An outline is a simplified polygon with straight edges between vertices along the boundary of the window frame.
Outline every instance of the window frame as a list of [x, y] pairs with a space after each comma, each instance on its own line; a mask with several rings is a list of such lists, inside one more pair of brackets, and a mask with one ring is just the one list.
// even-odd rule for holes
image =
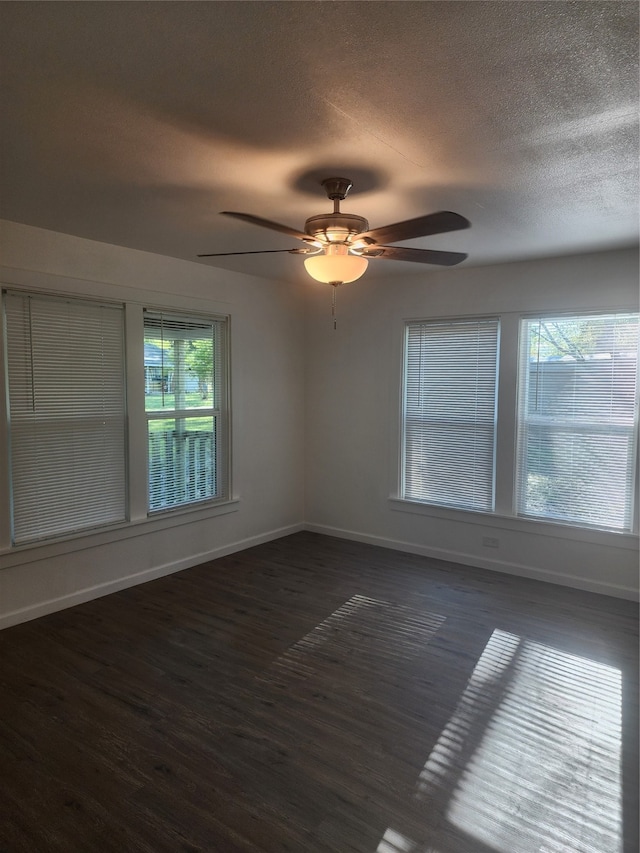
[[[201, 309], [205, 300], [164, 294], [162, 301], [149, 303], [147, 293], [129, 289], [123, 299], [119, 287], [104, 284], [97, 288], [80, 287], [74, 280], [68, 279], [64, 289], [52, 286], [57, 284], [43, 274], [42, 282], [16, 283], [2, 282], [0, 290], [14, 292], [23, 296], [57, 297], [74, 301], [124, 307], [125, 389], [125, 419], [126, 435], [125, 474], [128, 497], [128, 513], [125, 521], [98, 526], [18, 544], [12, 544], [10, 517], [11, 490], [5, 348], [0, 342], [0, 504], [7, 507], [7, 512], [0, 512], [0, 554], [4, 566], [21, 565], [35, 559], [46, 559], [103, 544], [125, 540], [146, 534], [213, 518], [238, 511], [241, 500], [234, 496], [232, 479], [231, 354], [231, 316], [223, 311]], [[147, 511], [147, 487], [146, 422], [144, 407], [143, 314], [146, 307], [154, 311], [222, 321], [225, 326], [224, 359], [224, 404], [226, 411], [226, 430], [223, 447], [226, 458], [226, 496], [185, 504], [161, 513]], [[2, 312], [0, 319], [0, 338], [4, 341], [6, 333]]]
[[[128, 437], [126, 410], [126, 370], [124, 304], [119, 302], [21, 290], [6, 286], [0, 293], [3, 324], [3, 382], [6, 386], [4, 418], [7, 438], [7, 477], [9, 485], [8, 517], [9, 540], [13, 548], [33, 545], [114, 527], [126, 522], [129, 516], [127, 467]], [[100, 480], [107, 484], [108, 509], [101, 511], [97, 501], [87, 505], [87, 498]], [[10, 331], [18, 338], [21, 323], [28, 323], [28, 347], [19, 347], [10, 337]], [[118, 454], [115, 471], [104, 465], [104, 451], [110, 445]], [[35, 495], [39, 504], [49, 502], [52, 515], [45, 514], [39, 525], [39, 513], [32, 509]], [[41, 353], [64, 335], [62, 345], [51, 358], [43, 358]], [[72, 440], [89, 451], [78, 465], [75, 444], [68, 446]], [[54, 484], [42, 501], [42, 478]], [[93, 463], [97, 468], [97, 480], [93, 480], [85, 469]], [[33, 459], [43, 463], [36, 483]], [[44, 429], [43, 442], [33, 447], [34, 438]], [[70, 512], [62, 517], [56, 509], [69, 504]], [[87, 381], [93, 382], [97, 393], [87, 393]], [[51, 424], [58, 424], [63, 430], [50, 431]], [[62, 373], [51, 371], [55, 360]], [[19, 501], [15, 494], [24, 487], [23, 497]], [[59, 375], [66, 381], [58, 390]], [[65, 487], [73, 493], [70, 502]], [[68, 369], [73, 358], [74, 370]], [[88, 329], [98, 336], [87, 335]]]
[[[404, 321], [400, 390], [401, 407], [399, 454], [399, 495], [401, 500], [426, 506], [460, 512], [491, 514], [495, 513], [497, 497], [497, 448], [499, 403], [501, 340], [501, 317], [496, 314], [453, 317], [410, 319]], [[491, 470], [489, 487], [491, 492], [491, 510], [457, 504], [453, 501], [445, 503], [407, 495], [407, 428], [408, 420], [407, 405], [409, 377], [409, 346], [411, 329], [421, 325], [448, 326], [452, 329], [456, 326], [470, 325], [482, 323], [495, 323], [495, 366], [493, 376], [494, 387], [493, 404], [493, 432], [491, 446]]]
[[[402, 470], [404, 453], [403, 442], [405, 346], [405, 331], [407, 323], [433, 320], [472, 319], [489, 315], [482, 312], [454, 315], [436, 313], [430, 317], [414, 316], [398, 318], [394, 352], [395, 372], [398, 378], [396, 401], [398, 415], [390, 432], [389, 459], [391, 474], [391, 486], [388, 499], [389, 510], [393, 511], [446, 522], [464, 522], [477, 528], [481, 540], [482, 527], [486, 532], [527, 533], [600, 545], [636, 550], [640, 526], [640, 474], [637, 463], [640, 453], [640, 439], [638, 433], [638, 414], [635, 427], [636, 462], [632, 491], [633, 509], [630, 530], [621, 531], [603, 527], [588, 527], [560, 520], [518, 515], [516, 503], [517, 414], [520, 333], [521, 321], [547, 315], [556, 317], [583, 315], [638, 314], [638, 305], [613, 303], [596, 308], [567, 307], [545, 310], [512, 310], [490, 312], [500, 320], [500, 338], [497, 409], [496, 504], [494, 512], [460, 509], [423, 502], [403, 497]], [[640, 388], [636, 402], [636, 414], [640, 408]]]
[[[524, 453], [522, 430], [521, 411], [526, 402], [527, 389], [523, 380], [522, 360], [525, 346], [526, 324], [538, 320], [587, 319], [619, 316], [640, 317], [638, 309], [611, 308], [613, 309], [602, 309], [529, 312], [518, 315], [518, 337], [516, 357], [517, 361], [516, 368], [518, 375], [514, 432], [514, 461], [512, 503], [512, 513], [515, 518], [531, 522], [570, 527], [580, 531], [591, 530], [616, 536], [637, 535], [638, 529], [638, 490], [640, 477], [638, 472], [640, 389], [640, 336], [638, 341], [636, 355], [636, 382], [634, 408], [634, 420], [629, 430], [620, 430], [621, 433], [630, 431], [631, 461], [629, 468], [630, 480], [629, 501], [630, 499], [629, 527], [615, 527], [594, 523], [581, 523], [564, 518], [526, 512], [521, 507], [521, 469]], [[589, 423], [581, 425], [583, 429], [594, 429], [594, 424]], [[611, 430], [607, 429], [598, 430], [608, 435]], [[571, 425], [572, 421], [567, 421], [565, 425]]]
[[[144, 316], [166, 318], [177, 322], [210, 324], [214, 330], [212, 338], [215, 352], [220, 358], [222, 363], [220, 369], [215, 369], [215, 378], [219, 385], [215, 391], [217, 405], [182, 409], [150, 410], [146, 409], [146, 392], [143, 398], [145, 428], [146, 464], [146, 498], [147, 516], [153, 517], [170, 513], [187, 511], [196, 507], [217, 505], [230, 499], [231, 489], [229, 394], [229, 318], [225, 316], [146, 306], [143, 312], [143, 349], [146, 342], [146, 326], [144, 320]], [[215, 429], [214, 433], [216, 482], [220, 484], [220, 494], [160, 507], [151, 507], [149, 460], [149, 422], [156, 420], [164, 420], [168, 418], [195, 419], [200, 417], [211, 417], [215, 422]]]

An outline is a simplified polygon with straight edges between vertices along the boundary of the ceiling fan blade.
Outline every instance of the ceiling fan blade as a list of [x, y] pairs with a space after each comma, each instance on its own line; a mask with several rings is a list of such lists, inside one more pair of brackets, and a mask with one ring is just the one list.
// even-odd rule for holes
[[464, 217], [451, 211], [441, 211], [368, 231], [358, 236], [372, 239], [377, 243], [390, 243], [464, 229], [470, 227], [470, 222]]
[[376, 245], [362, 252], [362, 257], [406, 261], [452, 267], [466, 259], [468, 255], [463, 253], [418, 249], [414, 248]]
[[314, 249], [295, 248], [293, 249], [261, 250], [234, 252], [209, 253], [207, 254], [199, 254], [196, 256], [200, 258], [236, 255], [261, 254], [266, 253], [281, 253], [302, 254], [315, 253]]
[[221, 211], [222, 215], [233, 217], [252, 224], [271, 229], [295, 238], [308, 242], [313, 241], [311, 236], [288, 226], [278, 223], [253, 215], [244, 213], [228, 211]]

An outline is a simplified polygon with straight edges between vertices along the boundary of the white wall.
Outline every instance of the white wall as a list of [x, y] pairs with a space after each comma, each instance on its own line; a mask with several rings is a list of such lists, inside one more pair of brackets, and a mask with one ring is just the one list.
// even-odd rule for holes
[[[330, 287], [310, 282], [305, 289], [12, 223], [0, 221], [1, 283], [47, 291], [133, 301], [153, 305], [231, 315], [234, 491], [238, 501], [218, 512], [204, 511], [135, 525], [125, 531], [95, 534], [66, 542], [0, 552], [0, 628], [305, 527], [322, 532], [629, 597], [637, 595], [637, 537], [578, 532], [543, 524], [444, 511], [405, 512], [390, 498], [396, 491], [402, 318], [509, 312], [515, 321], [520, 311], [637, 307], [637, 254], [628, 251], [423, 274], [408, 281], [390, 278], [384, 282], [366, 278], [338, 292], [338, 331], [332, 329]], [[490, 552], [480, 544], [483, 534], [499, 537], [500, 549]], [[6, 436], [0, 435], [0, 478], [6, 475]], [[507, 418], [513, 400], [501, 403]], [[500, 451], [506, 459], [512, 448], [502, 446]]]
[[[588, 531], [507, 517], [510, 511], [513, 446], [498, 438], [502, 480], [498, 485], [499, 517], [419, 507], [407, 513], [407, 505], [389, 498], [397, 493], [399, 408], [403, 319], [457, 316], [468, 314], [503, 314], [503, 335], [515, 339], [519, 312], [592, 309], [637, 309], [638, 303], [638, 264], [636, 251], [628, 250], [475, 268], [448, 269], [394, 280], [392, 263], [386, 281], [365, 278], [338, 290], [338, 330], [332, 331], [329, 286], [311, 284], [307, 290], [306, 443], [307, 486], [306, 519], [309, 529], [442, 558], [626, 597], [638, 597], [638, 537]], [[501, 377], [507, 391], [499, 403], [502, 422], [514, 421], [516, 379], [514, 363], [501, 363]], [[483, 547], [482, 538], [487, 535], [499, 539], [499, 549]]]
[[[300, 529], [304, 518], [304, 434], [303, 307], [301, 293], [288, 285], [25, 226], [0, 220], [1, 280], [4, 285], [138, 302], [155, 306], [227, 314], [231, 316], [233, 495], [239, 500], [220, 511], [203, 510], [160, 521], [144, 522], [123, 531], [91, 535], [66, 543], [0, 551], [0, 628], [135, 583]], [[0, 470], [6, 462], [6, 436], [0, 435]]]

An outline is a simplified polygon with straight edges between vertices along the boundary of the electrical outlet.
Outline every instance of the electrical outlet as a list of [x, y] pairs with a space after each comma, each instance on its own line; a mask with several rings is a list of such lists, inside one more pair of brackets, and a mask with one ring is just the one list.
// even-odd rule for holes
[[486, 547], [493, 548], [499, 548], [499, 539], [496, 537], [492, 537], [486, 536], [482, 538], [482, 545]]

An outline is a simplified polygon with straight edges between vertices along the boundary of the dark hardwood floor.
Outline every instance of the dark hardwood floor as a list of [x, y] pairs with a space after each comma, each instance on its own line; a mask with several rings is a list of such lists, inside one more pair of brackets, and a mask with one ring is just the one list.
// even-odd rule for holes
[[632, 603], [303, 532], [0, 632], [0, 849], [5, 853], [124, 853], [178, 851], [287, 851], [321, 853], [638, 853], [638, 662], [637, 606]]

